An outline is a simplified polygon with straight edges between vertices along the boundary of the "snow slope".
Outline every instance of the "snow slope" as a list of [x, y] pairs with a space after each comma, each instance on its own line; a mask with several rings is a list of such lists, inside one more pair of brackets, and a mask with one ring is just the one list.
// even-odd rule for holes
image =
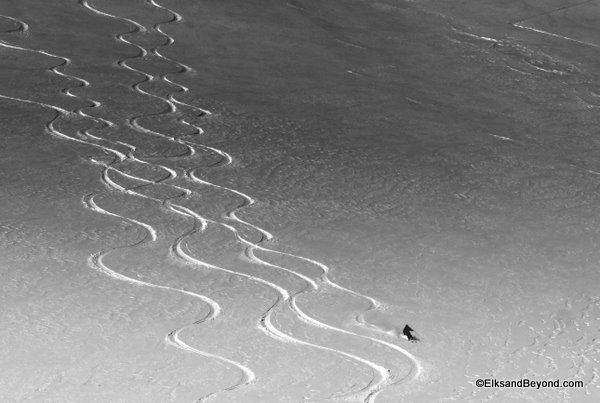
[[[597, 6], [592, 2], [495, 2], [309, 1], [81, 0], [49, 4], [26, 0], [5, 3], [0, 11], [1, 227], [0, 396], [2, 401], [153, 402], [267, 402], [598, 401], [599, 354], [599, 313], [597, 162], [600, 89], [597, 78]], [[479, 388], [477, 378], [585, 381], [583, 388]], [[408, 323], [421, 341], [412, 344], [399, 335]]]

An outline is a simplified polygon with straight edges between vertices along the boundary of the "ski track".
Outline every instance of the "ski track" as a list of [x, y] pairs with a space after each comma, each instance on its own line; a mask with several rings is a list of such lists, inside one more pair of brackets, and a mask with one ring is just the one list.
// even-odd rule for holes
[[[180, 331], [207, 321], [216, 319], [221, 314], [221, 309], [218, 303], [210, 298], [187, 290], [161, 285], [139, 280], [122, 274], [106, 266], [102, 260], [104, 256], [116, 250], [135, 247], [147, 242], [154, 242], [157, 238], [156, 230], [152, 226], [131, 218], [122, 216], [104, 209], [97, 205], [94, 200], [95, 195], [87, 195], [82, 200], [83, 204], [91, 210], [106, 215], [116, 217], [140, 226], [145, 230], [146, 234], [140, 241], [127, 245], [92, 254], [88, 260], [88, 264], [96, 270], [115, 279], [137, 285], [180, 293], [200, 300], [209, 306], [207, 315], [191, 324], [170, 332], [166, 337], [166, 343], [180, 349], [220, 361], [235, 367], [241, 371], [243, 376], [239, 382], [224, 389], [230, 391], [255, 381], [255, 374], [251, 369], [240, 363], [215, 354], [205, 352], [188, 345], [179, 338]], [[130, 160], [146, 164], [146, 162], [133, 157], [135, 147], [123, 142], [118, 143], [129, 148], [129, 153], [125, 154], [115, 149], [65, 134], [53, 126], [59, 118], [71, 119], [79, 116], [101, 123], [106, 127], [115, 127], [114, 123], [101, 118], [97, 118], [87, 114], [80, 108], [73, 112], [57, 106], [32, 100], [19, 98], [0, 94], [0, 98], [31, 104], [54, 110], [57, 114], [45, 125], [48, 133], [53, 136], [58, 138], [92, 146], [114, 155], [112, 162]], [[48, 70], [62, 77], [73, 80], [79, 83], [75, 88], [90, 86], [90, 82], [60, 70], [72, 64], [70, 59], [41, 50], [31, 49], [13, 45], [0, 40], [0, 46], [17, 50], [36, 53], [62, 61]], [[108, 172], [116, 169], [105, 164], [101, 179], [108, 187], [118, 191], [127, 190], [109, 179]], [[8, 31], [25, 33], [30, 29], [27, 24], [15, 18], [1, 15], [19, 24], [19, 29]], [[77, 131], [77, 135], [86, 135], [91, 139], [108, 141], [99, 137], [89, 134], [86, 129], [82, 132]], [[119, 172], [125, 176], [148, 183], [152, 181]], [[75, 97], [70, 91], [73, 87], [68, 87], [60, 91], [65, 95]], [[100, 107], [100, 102], [90, 100], [91, 107]], [[172, 176], [175, 172], [166, 167], [162, 167]]]
[[[381, 378], [372, 388], [367, 391], [367, 397], [363, 400], [368, 403], [376, 393], [389, 383], [389, 372], [376, 364], [353, 355], [337, 350], [302, 341], [287, 335], [275, 328], [270, 321], [271, 311], [277, 307], [281, 302], [289, 300], [289, 292], [276, 284], [258, 277], [245, 275], [241, 273], [217, 267], [209, 264], [210, 268], [224, 271], [236, 275], [240, 275], [273, 288], [280, 296], [273, 306], [264, 314], [260, 321], [260, 328], [267, 334], [280, 340], [311, 346], [340, 354], [366, 364], [379, 373]], [[149, 52], [144, 48], [124, 38], [125, 35], [146, 32], [146, 28], [140, 24], [130, 19], [118, 17], [103, 11], [101, 14], [133, 24], [133, 29], [125, 33], [116, 35], [116, 38], [122, 42], [137, 48], [139, 53], [135, 56], [121, 60], [116, 64], [122, 67], [142, 75], [143, 79], [132, 86], [134, 90], [167, 103], [168, 107], [166, 111], [153, 115], [159, 115], [165, 113], [177, 113], [177, 108], [170, 98], [164, 98], [150, 93], [140, 88], [140, 84], [151, 81], [155, 78], [147, 73], [127, 65], [126, 61], [132, 59], [143, 57]], [[145, 133], [162, 137], [175, 142], [182, 142], [175, 138], [143, 127], [136, 121], [142, 117], [146, 117], [151, 115], [141, 115], [128, 119], [131, 127]], [[97, 10], [86, 0], [81, 0], [80, 4], [93, 11]], [[233, 218], [245, 224], [249, 224], [235, 217], [235, 210], [228, 214]], [[167, 43], [172, 44], [175, 40], [161, 31], [168, 39]], [[172, 21], [181, 20], [174, 13]], [[243, 195], [244, 199], [249, 199], [245, 194], [235, 191], [236, 194]], [[158, 55], [157, 46], [150, 51]], [[266, 232], [251, 224], [253, 228], [259, 229], [262, 234]], [[194, 150], [191, 145], [187, 144], [188, 149]], [[160, 27], [160, 23], [155, 25], [156, 30]], [[196, 261], [197, 265], [205, 263], [200, 261]], [[149, 3], [156, 6], [156, 2], [150, 1]], [[138, 193], [137, 195], [143, 197], [149, 197]], [[194, 153], [190, 150], [189, 155]], [[131, 189], [126, 191], [132, 193]], [[183, 91], [186, 87], [181, 87]], [[271, 235], [267, 233], [270, 239]], [[118, 190], [126, 190], [122, 188]]]
[[[188, 208], [174, 203], [169, 199], [159, 199], [137, 192], [137, 188], [160, 183], [180, 190], [184, 193], [173, 198], [186, 197], [194, 193], [187, 188], [167, 183], [179, 176], [177, 171], [166, 166], [136, 158], [134, 146], [120, 141], [112, 142], [89, 133], [90, 128], [77, 133], [78, 137], [70, 136], [58, 130], [53, 124], [60, 118], [70, 119], [79, 116], [101, 124], [105, 128], [116, 126], [113, 122], [86, 114], [82, 109], [99, 107], [100, 103], [90, 99], [85, 99], [91, 104], [72, 112], [56, 106], [31, 100], [16, 98], [0, 94], [2, 98], [33, 104], [54, 110], [57, 114], [46, 126], [48, 132], [53, 136], [93, 146], [114, 156], [110, 164], [91, 158], [93, 163], [103, 167], [101, 180], [109, 190], [122, 192], [156, 201], [169, 210], [194, 220], [194, 227], [177, 238], [171, 248], [171, 253], [190, 264], [230, 273], [267, 286], [277, 292], [278, 298], [272, 306], [262, 314], [257, 327], [267, 335], [283, 342], [303, 345], [335, 353], [369, 366], [377, 375], [360, 391], [345, 395], [347, 399], [362, 399], [365, 403], [374, 402], [378, 394], [390, 385], [419, 377], [422, 373], [421, 363], [414, 355], [393, 343], [326, 324], [313, 318], [300, 309], [295, 300], [303, 292], [318, 292], [323, 284], [363, 299], [369, 302], [369, 310], [382, 308], [383, 304], [373, 298], [341, 286], [328, 278], [330, 268], [324, 264], [309, 258], [267, 248], [260, 244], [273, 239], [273, 235], [264, 229], [237, 217], [236, 212], [257, 203], [252, 197], [234, 189], [205, 181], [195, 174], [196, 167], [182, 172], [183, 179], [224, 190], [242, 198], [242, 204], [227, 213], [224, 218], [255, 230], [261, 234], [261, 239], [255, 244], [242, 236], [235, 227], [226, 223], [207, 219]], [[196, 112], [198, 117], [212, 114], [206, 110], [176, 99], [173, 92], [164, 98], [139, 88], [141, 84], [156, 81], [156, 77], [127, 65], [127, 60], [142, 58], [150, 53], [180, 67], [180, 72], [162, 74], [157, 78], [178, 87], [177, 93], [185, 93], [190, 90], [167, 76], [171, 74], [180, 74], [192, 71], [190, 67], [167, 57], [159, 49], [174, 44], [174, 39], [163, 31], [162, 25], [182, 21], [182, 16], [152, 0], [145, 0], [149, 4], [173, 15], [168, 21], [156, 23], [152, 28], [166, 37], [166, 43], [148, 50], [128, 40], [125, 36], [147, 32], [146, 27], [131, 19], [113, 15], [97, 9], [87, 0], [78, 0], [81, 5], [98, 15], [123, 21], [133, 26], [130, 31], [115, 35], [116, 39], [123, 43], [138, 48], [138, 55], [117, 61], [118, 66], [141, 75], [143, 79], [130, 86], [133, 90], [166, 103], [168, 108], [158, 113], [135, 116], [127, 119], [126, 125], [140, 132], [159, 137], [187, 146], [186, 157], [196, 154], [196, 147], [218, 154], [222, 159], [212, 166], [229, 165], [234, 160], [228, 153], [205, 145], [190, 142], [143, 127], [137, 120], [144, 117], [178, 113], [178, 105], [187, 107]], [[206, 230], [209, 224], [222, 226], [232, 232], [238, 241], [246, 246], [246, 257], [253, 262], [290, 273], [306, 282], [306, 287], [293, 295], [283, 287], [261, 278], [203, 262], [184, 250], [185, 240], [197, 232]], [[93, 254], [89, 260], [90, 267], [118, 280], [163, 290], [178, 292], [201, 300], [209, 306], [209, 314], [193, 323], [172, 331], [165, 338], [166, 343], [177, 348], [217, 360], [236, 367], [242, 374], [241, 380], [234, 385], [199, 398], [198, 402], [208, 401], [220, 392], [231, 391], [254, 382], [256, 377], [251, 369], [242, 364], [217, 355], [195, 349], [181, 340], [180, 333], [188, 328], [217, 318], [222, 310], [217, 302], [207, 297], [182, 289], [146, 282], [123, 275], [107, 267], [103, 262], [103, 257], [116, 250], [136, 247], [148, 242], [154, 242], [157, 238], [156, 230], [148, 224], [104, 209], [93, 200], [96, 195], [87, 195], [81, 200], [86, 207], [101, 214], [119, 218], [144, 228], [146, 235], [140, 241]], [[279, 330], [271, 321], [271, 316], [283, 307], [284, 303], [301, 321], [309, 325], [365, 339], [398, 352], [412, 363], [411, 373], [403, 379], [395, 379], [390, 370], [374, 362], [347, 352], [297, 339]], [[254, 250], [291, 257], [315, 265], [323, 273], [318, 282], [296, 271], [270, 263], [255, 256]], [[88, 87], [91, 83], [63, 71], [72, 64], [70, 59], [40, 50], [24, 48], [0, 41], [1, 46], [28, 52], [35, 52], [62, 61], [48, 70], [62, 77], [77, 81], [78, 85], [61, 90], [67, 96], [81, 98], [69, 92], [75, 88]], [[154, 181], [132, 175], [111, 166], [114, 162], [125, 160], [155, 166], [167, 172], [167, 177]], [[144, 183], [132, 188], [124, 187], [111, 177], [111, 172]], [[176, 121], [194, 129], [196, 134], [202, 134], [202, 129], [179, 116]], [[5, 17], [20, 24], [20, 28], [11, 31], [27, 32], [27, 24], [11, 17]], [[123, 152], [116, 149], [116, 145], [125, 147], [127, 151]]]
[[[220, 224], [232, 230], [239, 241], [247, 245], [248, 257], [255, 262], [278, 269], [283, 270], [301, 278], [316, 291], [319, 287], [313, 280], [301, 274], [287, 268], [269, 263], [254, 256], [253, 250], [258, 249], [269, 252], [292, 257], [317, 265], [323, 272], [322, 280], [325, 284], [354, 295], [368, 300], [373, 308], [379, 308], [383, 305], [377, 300], [339, 285], [328, 278], [329, 268], [325, 265], [315, 260], [287, 253], [272, 250], [258, 245], [248, 241], [241, 236], [236, 229], [225, 224]], [[298, 293], [289, 300], [294, 312], [306, 323], [323, 328], [365, 338], [393, 349], [406, 356], [415, 366], [415, 376], [419, 376], [422, 370], [420, 363], [416, 357], [407, 351], [391, 343], [371, 337], [361, 335], [325, 324], [312, 318], [299, 309], [295, 301]], [[235, 215], [236, 211], [255, 203], [254, 199], [243, 193], [230, 188], [218, 186], [223, 189], [238, 195], [246, 201], [247, 205], [232, 210], [227, 217], [253, 228], [262, 234], [268, 240], [272, 239], [273, 235], [259, 227], [242, 220]], [[163, 23], [157, 23], [152, 27], [167, 38], [167, 44], [162, 46], [168, 46], [174, 43], [174, 39], [161, 30], [161, 25], [165, 23], [178, 22], [183, 20], [182, 16], [172, 10], [160, 5], [154, 0], [147, 0], [148, 3], [168, 12], [174, 17]], [[182, 72], [192, 71], [190, 67], [175, 61], [159, 53], [157, 47], [150, 50], [155, 54], [180, 66]], [[186, 93], [188, 89], [173, 81], [169, 82], [180, 87]], [[202, 180], [194, 175], [192, 170], [190, 177], [197, 181]], [[216, 188], [217, 185], [203, 181], [202, 182]], [[166, 74], [160, 77], [165, 78]]]

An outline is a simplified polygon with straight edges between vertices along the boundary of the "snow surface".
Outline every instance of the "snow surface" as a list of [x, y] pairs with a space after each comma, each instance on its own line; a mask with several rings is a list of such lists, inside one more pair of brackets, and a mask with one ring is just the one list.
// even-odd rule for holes
[[[599, 5], [594, 1], [286, 0], [151, 0], [5, 1], [0, 8], [0, 269], [0, 400], [4, 402], [547, 402], [600, 402], [600, 195]], [[477, 378], [585, 381], [584, 388], [481, 388], [474, 385]], [[407, 323], [421, 341], [411, 344], [400, 334]]]

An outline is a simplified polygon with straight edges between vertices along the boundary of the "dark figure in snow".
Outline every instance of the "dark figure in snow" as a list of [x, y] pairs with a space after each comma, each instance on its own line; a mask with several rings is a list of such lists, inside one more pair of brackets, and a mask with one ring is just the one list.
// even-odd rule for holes
[[406, 325], [403, 330], [402, 335], [408, 340], [412, 342], [416, 342], [420, 340], [411, 333], [411, 332], [415, 331], [408, 325]]

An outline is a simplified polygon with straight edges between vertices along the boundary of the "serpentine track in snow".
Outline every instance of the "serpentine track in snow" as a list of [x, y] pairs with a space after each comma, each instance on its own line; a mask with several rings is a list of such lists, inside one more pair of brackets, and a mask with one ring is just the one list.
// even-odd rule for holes
[[[84, 118], [108, 128], [116, 127], [116, 123], [86, 114], [82, 107], [72, 112], [60, 107], [32, 100], [0, 95], [3, 98], [33, 104], [54, 110], [57, 114], [47, 125], [48, 132], [54, 136], [94, 147], [113, 156], [113, 160], [109, 163], [91, 159], [103, 168], [101, 179], [110, 191], [124, 192], [134, 196], [148, 198], [160, 203], [171, 211], [191, 219], [195, 227], [177, 238], [172, 247], [172, 253], [190, 264], [227, 272], [269, 286], [279, 295], [274, 304], [259, 318], [259, 328], [271, 337], [286, 342], [298, 344], [336, 353], [366, 365], [378, 374], [360, 393], [349, 394], [348, 398], [360, 398], [365, 402], [374, 402], [378, 393], [392, 384], [418, 377], [423, 372], [419, 360], [406, 350], [390, 342], [326, 324], [305, 314], [296, 303], [297, 296], [304, 292], [317, 292], [325, 285], [364, 299], [370, 303], [369, 309], [382, 308], [382, 302], [339, 285], [328, 278], [329, 266], [312, 259], [267, 248], [260, 244], [274, 238], [271, 233], [238, 217], [235, 213], [254, 204], [255, 200], [245, 193], [200, 179], [194, 168], [179, 172], [175, 169], [135, 157], [135, 147], [121, 141], [113, 142], [83, 130], [73, 136], [56, 129], [54, 122], [60, 119]], [[185, 250], [185, 240], [196, 232], [207, 230], [208, 224], [221, 226], [231, 231], [239, 242], [246, 246], [246, 257], [253, 262], [294, 275], [306, 282], [306, 288], [294, 294], [274, 283], [258, 277], [209, 264], [198, 259]], [[413, 368], [407, 379], [396, 379], [387, 368], [369, 360], [350, 353], [297, 339], [276, 328], [271, 321], [271, 316], [282, 308], [284, 304], [303, 322], [309, 325], [368, 340], [397, 352], [412, 362]], [[97, 204], [94, 199], [98, 195], [88, 195], [82, 200], [86, 207], [101, 214], [119, 218], [141, 227], [147, 232], [144, 238], [136, 243], [93, 254], [88, 262], [94, 269], [119, 280], [154, 288], [178, 292], [201, 300], [209, 306], [209, 313], [202, 319], [169, 333], [166, 337], [166, 342], [183, 350], [219, 360], [227, 364], [236, 366], [243, 374], [241, 382], [224, 389], [228, 391], [255, 381], [255, 374], [245, 365], [195, 348], [184, 343], [179, 336], [180, 332], [187, 327], [216, 319], [220, 313], [220, 306], [210, 298], [185, 290], [142, 281], [121, 274], [105, 265], [102, 258], [116, 249], [133, 248], [156, 240], [156, 231], [149, 224], [108, 211]], [[153, 198], [135, 190], [143, 186], [161, 184], [181, 190], [185, 198], [194, 192], [182, 185], [170, 183], [176, 181], [189, 181], [227, 191], [243, 199], [241, 205], [228, 212], [224, 218], [235, 224], [251, 228], [261, 234], [261, 241], [254, 243], [243, 237], [233, 224], [206, 219], [187, 207], [179, 205], [168, 199]], [[182, 21], [182, 16], [152, 0], [147, 0], [148, 4], [171, 13], [173, 17], [168, 21], [155, 24], [152, 28], [166, 37], [167, 43], [148, 50], [128, 40], [125, 36], [147, 32], [147, 28], [131, 19], [113, 15], [97, 9], [86, 0], [80, 0], [80, 4], [98, 15], [121, 20], [133, 26], [130, 31], [116, 35], [116, 39], [125, 44], [136, 47], [139, 51], [136, 56], [117, 61], [118, 66], [144, 76], [142, 80], [131, 86], [132, 90], [167, 103], [167, 109], [157, 114], [179, 114], [177, 105], [188, 107], [197, 112], [198, 116], [209, 115], [210, 112], [176, 99], [174, 92], [164, 98], [140, 88], [140, 84], [156, 80], [156, 77], [127, 65], [127, 59], [140, 58], [151, 53], [179, 66], [181, 74], [191, 71], [190, 67], [164, 56], [159, 47], [173, 45], [174, 39], [163, 31], [162, 24]], [[219, 165], [229, 165], [233, 159], [228, 153], [211, 147], [186, 141], [142, 126], [137, 120], [148, 115], [130, 117], [125, 124], [139, 132], [163, 138], [187, 146], [187, 156], [196, 155], [196, 147], [218, 154], [221, 158]], [[311, 264], [319, 268], [322, 273], [321, 277], [315, 280], [291, 269], [270, 263], [253, 255], [255, 250], [291, 257]], [[50, 68], [53, 73], [78, 83], [77, 87], [90, 87], [90, 82], [66, 73], [64, 69], [72, 64], [70, 59], [39, 50], [22, 48], [0, 40], [0, 46], [60, 59], [61, 63]], [[167, 177], [154, 181], [128, 174], [111, 165], [117, 161], [151, 165], [167, 172]], [[120, 185], [110, 172], [144, 183], [134, 188]], [[170, 73], [158, 75], [159, 79], [178, 87], [180, 93], [188, 92], [188, 88], [167, 77]], [[201, 134], [203, 129], [187, 122], [183, 116], [177, 116], [178, 122], [195, 129], [196, 133]], [[6, 17], [21, 24], [18, 31], [25, 32], [28, 28], [26, 24], [11, 17]], [[70, 92], [73, 87], [68, 87], [61, 90], [66, 96], [77, 97]], [[91, 103], [91, 108], [100, 106], [99, 101], [85, 100]], [[216, 392], [199, 399], [204, 402], [214, 396]]]

